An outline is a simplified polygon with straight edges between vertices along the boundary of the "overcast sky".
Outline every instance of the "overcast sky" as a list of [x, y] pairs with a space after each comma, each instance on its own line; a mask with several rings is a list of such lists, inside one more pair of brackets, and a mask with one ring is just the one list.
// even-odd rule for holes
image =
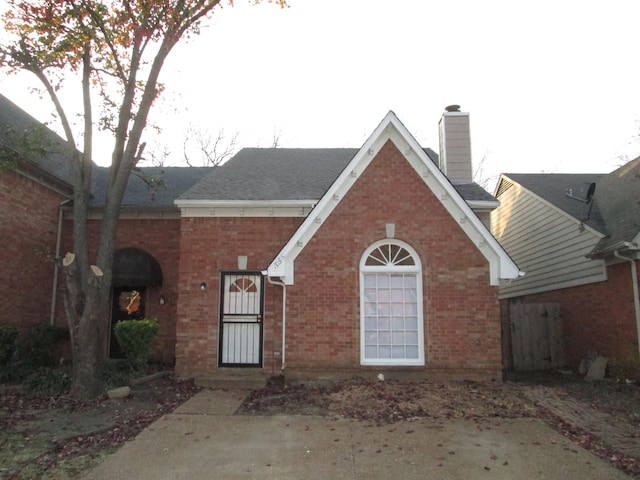
[[[238, 132], [241, 146], [270, 146], [275, 132], [282, 147], [360, 147], [388, 111], [392, 109], [421, 144], [438, 150], [438, 121], [447, 104], [460, 104], [463, 111], [470, 111], [474, 164], [485, 158], [485, 177], [502, 172], [608, 172], [623, 162], [618, 156], [637, 157], [640, 153], [640, 143], [632, 141], [640, 132], [640, 66], [637, 34], [640, 5], [638, 0], [587, 1], [561, 0], [512, 1], [340, 0], [290, 0], [291, 8], [282, 10], [272, 5], [249, 6], [249, 1], [236, 0], [236, 6], [219, 11], [198, 38], [178, 46], [171, 54], [162, 78], [168, 89], [153, 116], [173, 154], [170, 163], [180, 162], [180, 143], [189, 124], [206, 131]], [[0, 80], [0, 92], [40, 119], [46, 119], [47, 104], [28, 94], [26, 78], [4, 78]], [[102, 164], [109, 157], [97, 158]]]

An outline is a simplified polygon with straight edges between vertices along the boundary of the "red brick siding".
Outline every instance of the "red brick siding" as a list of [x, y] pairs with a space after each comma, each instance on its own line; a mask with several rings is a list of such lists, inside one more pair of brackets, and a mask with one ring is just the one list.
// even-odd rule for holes
[[[559, 303], [563, 326], [565, 359], [568, 366], [576, 368], [591, 351], [606, 357], [612, 357], [619, 353], [629, 349], [638, 350], [638, 345], [630, 264], [626, 262], [607, 267], [608, 281], [521, 297], [517, 298], [524, 303]], [[635, 262], [640, 269], [640, 262]]]
[[[482, 372], [494, 376], [501, 371], [500, 325], [497, 289], [489, 286], [488, 263], [438, 201], [396, 148], [389, 142], [322, 226], [295, 262], [295, 285], [287, 287], [287, 368], [293, 372], [308, 369], [341, 370], [360, 369], [359, 263], [363, 253], [372, 243], [385, 237], [385, 223], [396, 223], [396, 237], [415, 247], [423, 263], [426, 371]], [[178, 375], [199, 376], [214, 373], [217, 364], [218, 344], [219, 280], [221, 271], [237, 269], [237, 255], [249, 255], [248, 270], [264, 270], [295, 230], [302, 219], [183, 218], [180, 251], [180, 302], [178, 314], [176, 358]], [[265, 369], [275, 371], [281, 359], [273, 353], [281, 351], [281, 287], [268, 286], [266, 290], [264, 357]], [[198, 288], [203, 281], [208, 284], [204, 293]]]
[[57, 228], [58, 205], [65, 197], [11, 170], [0, 169], [0, 231], [2, 235], [2, 246], [0, 253], [1, 276], [0, 281], [0, 322], [25, 326], [49, 322], [52, 296], [52, 287], [54, 267], [52, 260], [55, 255]]
[[[300, 218], [188, 218], [182, 220], [180, 250], [180, 275], [176, 354], [176, 373], [185, 377], [206, 375], [215, 372], [218, 364], [218, 340], [220, 297], [220, 272], [238, 270], [237, 257], [245, 254], [248, 258], [247, 270], [264, 271], [304, 219]], [[264, 368], [268, 371], [279, 367], [279, 357], [274, 357], [274, 350], [280, 351], [281, 333], [282, 289], [265, 283], [264, 350]], [[206, 290], [200, 290], [200, 282], [207, 282]]]
[[319, 230], [296, 260], [296, 284], [288, 289], [287, 368], [356, 368], [360, 363], [359, 263], [364, 252], [374, 242], [386, 237], [385, 223], [396, 223], [396, 238], [405, 241], [417, 251], [423, 266], [425, 353], [427, 369], [488, 369], [499, 371], [501, 367], [500, 326], [497, 289], [489, 286], [488, 263], [396, 148], [389, 141]]
[[[158, 320], [161, 329], [154, 341], [152, 351], [152, 360], [169, 364], [173, 364], [175, 355], [175, 330], [178, 301], [178, 273], [180, 258], [179, 244], [180, 230], [180, 219], [124, 219], [119, 221], [117, 233], [116, 249], [132, 247], [144, 250], [154, 257], [162, 268], [163, 282], [162, 286], [148, 288], [146, 292], [145, 317]], [[95, 256], [99, 234], [100, 220], [91, 220], [89, 224], [89, 238], [91, 255]], [[65, 221], [65, 234], [64, 251], [71, 251], [71, 221]], [[58, 316], [64, 321], [64, 311], [61, 307], [58, 311]], [[161, 305], [158, 300], [161, 294], [165, 299], [165, 304]], [[63, 289], [65, 285], [61, 284], [59, 288]], [[104, 320], [110, 322], [110, 317]]]

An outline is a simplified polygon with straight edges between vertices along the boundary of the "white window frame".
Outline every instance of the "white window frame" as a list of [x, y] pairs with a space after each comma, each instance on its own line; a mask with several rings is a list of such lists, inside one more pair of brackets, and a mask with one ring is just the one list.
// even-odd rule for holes
[[[415, 250], [408, 244], [399, 240], [387, 238], [376, 242], [366, 249], [360, 261], [360, 357], [361, 365], [402, 366], [421, 366], [425, 365], [423, 301], [422, 272], [421, 261]], [[415, 275], [416, 283], [416, 303], [418, 345], [418, 357], [413, 359], [401, 358], [366, 358], [365, 343], [365, 274], [388, 275], [392, 274]], [[414, 260], [414, 265], [395, 265], [391, 263], [376, 265], [366, 265], [367, 259], [379, 247], [390, 244], [395, 245], [407, 251]]]

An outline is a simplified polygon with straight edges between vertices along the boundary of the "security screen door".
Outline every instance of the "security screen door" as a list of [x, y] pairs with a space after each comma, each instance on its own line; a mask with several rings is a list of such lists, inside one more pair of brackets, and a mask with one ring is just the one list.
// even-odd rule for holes
[[219, 353], [219, 365], [223, 367], [258, 367], [262, 366], [263, 276], [259, 273], [237, 272], [233, 273], [222, 273], [222, 296], [220, 322], [221, 327]]

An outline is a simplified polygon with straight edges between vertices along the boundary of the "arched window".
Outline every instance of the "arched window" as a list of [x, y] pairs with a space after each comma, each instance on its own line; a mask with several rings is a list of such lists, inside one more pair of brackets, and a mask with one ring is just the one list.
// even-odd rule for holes
[[387, 239], [375, 243], [366, 250], [360, 262], [361, 330], [361, 365], [424, 365], [424, 337], [422, 296], [421, 263], [415, 251], [406, 243], [393, 239]]

